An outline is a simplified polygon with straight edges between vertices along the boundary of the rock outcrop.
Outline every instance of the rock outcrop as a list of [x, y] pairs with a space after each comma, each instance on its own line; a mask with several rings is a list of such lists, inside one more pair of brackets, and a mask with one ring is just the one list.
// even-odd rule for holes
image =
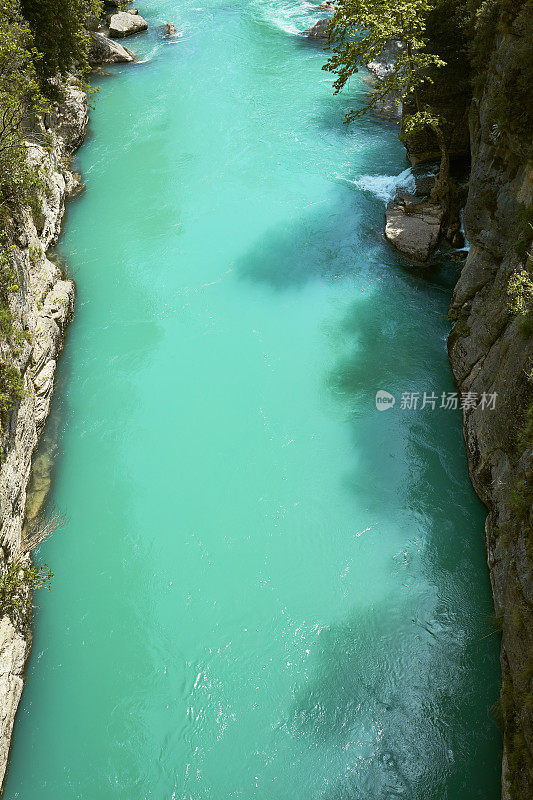
[[519, 141], [514, 118], [508, 126], [502, 118], [501, 97], [507, 82], [509, 92], [518, 92], [513, 75], [519, 61], [519, 48], [527, 49], [527, 37], [532, 31], [530, 10], [529, 23], [522, 18], [507, 35], [498, 35], [496, 48], [489, 65], [483, 90], [473, 99], [470, 120], [472, 168], [464, 219], [465, 229], [471, 248], [452, 298], [451, 314], [457, 321], [449, 339], [449, 355], [455, 379], [461, 392], [497, 393], [496, 409], [472, 408], [464, 412], [464, 431], [470, 474], [477, 493], [488, 509], [485, 531], [489, 567], [497, 618], [502, 622], [502, 688], [500, 700], [504, 742], [502, 793], [503, 800], [526, 800], [533, 797], [533, 450], [526, 424], [526, 412], [532, 401], [533, 336], [524, 319], [512, 311], [508, 291], [511, 276], [526, 265], [533, 232], [530, 223], [533, 206], [533, 164], [529, 159], [531, 130]]
[[91, 46], [89, 54], [89, 62], [91, 66], [96, 66], [106, 64], [131, 62], [135, 60], [134, 55], [119, 43], [112, 40], [102, 33], [98, 32], [90, 32], [91, 42]]
[[428, 201], [407, 200], [402, 198], [395, 198], [388, 203], [386, 210], [386, 221], [385, 234], [388, 241], [399, 251], [408, 257], [421, 262], [425, 262], [438, 242], [444, 213], [442, 207]]
[[308, 38], [313, 40], [322, 39], [327, 40], [329, 35], [328, 32], [329, 28], [330, 20], [329, 18], [324, 18], [319, 20], [311, 27], [303, 32]]
[[[50, 149], [32, 141], [29, 145], [29, 159], [40, 166], [45, 185], [41, 194], [41, 211], [37, 213], [24, 209], [11, 221], [14, 263], [19, 277], [19, 291], [11, 295], [11, 308], [16, 327], [26, 334], [17, 347], [2, 344], [2, 359], [17, 366], [23, 379], [24, 396], [11, 411], [8, 425], [1, 437], [3, 456], [0, 468], [0, 558], [3, 562], [10, 559], [20, 547], [26, 504], [26, 494], [33, 452], [49, 411], [57, 359], [62, 348], [64, 333], [72, 312], [74, 301], [74, 285], [46, 255], [46, 250], [57, 242], [65, 206], [65, 198], [77, 182], [67, 165], [69, 155], [82, 142], [88, 120], [86, 96], [74, 83], [66, 90], [66, 100], [44, 120], [52, 141]], [[4, 776], [15, 715], [22, 690], [24, 666], [29, 652], [31, 634], [25, 622], [16, 623], [6, 614], [0, 620], [0, 786]]]
[[109, 37], [122, 38], [144, 31], [148, 30], [148, 24], [144, 18], [139, 14], [133, 14], [121, 11], [111, 16], [109, 24]]

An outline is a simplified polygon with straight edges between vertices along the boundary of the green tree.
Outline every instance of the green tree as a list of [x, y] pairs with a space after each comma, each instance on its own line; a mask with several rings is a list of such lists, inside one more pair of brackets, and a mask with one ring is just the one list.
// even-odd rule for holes
[[408, 115], [404, 114], [403, 137], [407, 137], [429, 126], [436, 136], [441, 155], [441, 164], [432, 195], [433, 200], [449, 203], [449, 155], [439, 116], [427, 104], [423, 104], [420, 91], [423, 85], [432, 82], [432, 74], [435, 69], [445, 66], [445, 62], [437, 55], [428, 52], [426, 30], [427, 18], [434, 5], [433, 0], [396, 0], [392, 3], [388, 0], [341, 0], [332, 18], [329, 30], [331, 54], [323, 68], [338, 75], [333, 85], [336, 94], [344, 87], [349, 78], [372, 62], [378, 61], [395, 41], [399, 46], [395, 58], [386, 76], [372, 87], [368, 94], [366, 104], [361, 108], [349, 111], [345, 121], [350, 122], [376, 107], [388, 96], [395, 96], [400, 103], [407, 99], [414, 101], [414, 111]]
[[[9, 300], [10, 293], [18, 290], [16, 270], [13, 259], [13, 250], [7, 230], [14, 209], [22, 205], [33, 205], [37, 202], [40, 183], [38, 171], [28, 163], [26, 138], [31, 136], [35, 138], [41, 135], [36, 119], [47, 108], [39, 88], [35, 67], [39, 59], [30, 29], [21, 15], [18, 0], [0, 0], [0, 340], [10, 340], [16, 349], [22, 335], [14, 326]], [[17, 367], [4, 357], [0, 362], [0, 430], [6, 427], [12, 406], [24, 395], [22, 378]]]
[[45, 102], [38, 85], [35, 66], [39, 59], [29, 27], [21, 16], [17, 0], [0, 0], [0, 209], [11, 202], [31, 202], [34, 196], [38, 179], [27, 163], [27, 153], [24, 136], [35, 124], [35, 117], [45, 110]]
[[59, 75], [64, 76], [73, 69], [83, 72], [88, 68], [87, 57], [90, 42], [90, 38], [86, 25], [88, 16], [100, 16], [102, 8], [101, 0], [36, 0], [21, 0], [21, 7], [23, 15], [28, 22], [33, 33], [37, 50], [44, 56], [36, 63], [39, 74], [49, 92], [54, 86], [53, 79]]

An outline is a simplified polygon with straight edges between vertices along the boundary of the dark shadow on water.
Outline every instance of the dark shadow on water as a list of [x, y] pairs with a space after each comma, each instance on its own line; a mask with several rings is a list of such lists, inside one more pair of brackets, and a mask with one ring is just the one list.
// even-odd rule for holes
[[[309, 741], [309, 747], [326, 747], [331, 760], [329, 784], [320, 796], [328, 800], [391, 800], [395, 798], [434, 800], [496, 800], [499, 794], [498, 733], [488, 711], [498, 693], [498, 643], [490, 624], [491, 602], [482, 541], [484, 511], [468, 481], [459, 412], [439, 409], [440, 395], [454, 390], [446, 355], [445, 338], [449, 326], [445, 318], [457, 267], [443, 256], [436, 257], [434, 267], [421, 272], [395, 254], [382, 239], [378, 200], [340, 187], [333, 200], [301, 219], [270, 232], [237, 262], [237, 275], [279, 291], [301, 289], [308, 281], [356, 278], [364, 270], [365, 282], [380, 281], [376, 293], [355, 298], [326, 332], [332, 343], [332, 367], [324, 379], [326, 389], [344, 411], [358, 463], [344, 477], [344, 489], [390, 544], [390, 553], [402, 575], [402, 591], [394, 590], [374, 605], [358, 605], [347, 618], [324, 628], [318, 637], [310, 679], [298, 689], [284, 727], [296, 738]], [[400, 410], [400, 394], [413, 391], [436, 393], [436, 410]], [[396, 408], [381, 414], [375, 407], [376, 390], [387, 389], [397, 397]], [[348, 769], [337, 767], [345, 747]]]
[[381, 606], [355, 611], [350, 618], [322, 630], [318, 642], [316, 667], [310, 681], [297, 693], [286, 724], [287, 731], [297, 738], [305, 737], [313, 747], [329, 747], [350, 752], [347, 769], [333, 779], [324, 795], [327, 800], [353, 799], [376, 800], [394, 797], [459, 800], [465, 797], [487, 800], [498, 797], [498, 757], [496, 727], [488, 712], [480, 714], [479, 707], [492, 701], [487, 685], [479, 680], [479, 660], [490, 658], [492, 646], [486, 642], [465, 644], [456, 622], [444, 604], [436, 608], [429, 620], [414, 616], [406, 601], [404, 608], [392, 599]]
[[[316, 678], [297, 696], [290, 724], [318, 741], [335, 731], [348, 742], [360, 739], [359, 726], [377, 722], [381, 732], [375, 756], [388, 754], [386, 762], [371, 758], [362, 759], [354, 774], [343, 775], [325, 796], [330, 800], [361, 797], [367, 800], [397, 797], [460, 800], [465, 796], [487, 800], [499, 796], [498, 732], [488, 712], [498, 693], [498, 644], [491, 621], [492, 608], [483, 542], [484, 511], [468, 480], [459, 412], [439, 409], [440, 393], [454, 391], [445, 353], [446, 313], [453, 266], [441, 264], [442, 271], [420, 277], [401, 271], [391, 272], [382, 289], [379, 303], [353, 303], [339, 322], [335, 337], [347, 341], [346, 351], [326, 377], [326, 386], [346, 411], [359, 464], [345, 479], [345, 486], [359, 505], [363, 497], [370, 516], [386, 527], [382, 508], [396, 509], [390, 523], [414, 532], [400, 544], [405, 562], [405, 607], [398, 606], [398, 596], [380, 608], [360, 609], [351, 618], [325, 630], [321, 636]], [[434, 392], [438, 398], [435, 410], [403, 411], [398, 407], [402, 391]], [[382, 387], [397, 397], [397, 407], [384, 413], [374, 411], [375, 393]], [[415, 617], [417, 584], [428, 580], [435, 603], [422, 596]]]
[[[339, 179], [333, 186], [331, 196], [316, 204], [301, 218], [284, 222], [269, 230], [252, 247], [235, 261], [235, 272], [242, 278], [265, 284], [278, 291], [298, 288], [317, 278], [334, 281], [359, 274], [370, 269], [379, 277], [388, 272], [396, 275], [401, 267], [401, 280], [410, 293], [419, 293], [434, 288], [447, 295], [440, 314], [445, 316], [451, 290], [457, 279], [459, 266], [442, 255], [437, 255], [422, 269], [400, 255], [384, 239], [384, 203], [369, 192], [362, 191]], [[372, 317], [372, 309], [368, 309], [367, 327], [376, 327]], [[353, 321], [346, 320], [348, 325], [357, 325], [358, 330], [364, 327]]]
[[317, 277], [330, 282], [358, 274], [366, 265], [365, 254], [369, 251], [368, 242], [381, 243], [384, 237], [376, 224], [375, 214], [370, 213], [374, 199], [362, 197], [360, 193], [350, 188], [339, 185], [334, 187], [333, 199], [327, 199], [304, 217], [295, 221], [286, 222], [269, 231], [247, 252], [235, 261], [235, 270], [240, 277], [265, 284], [278, 291], [301, 287]]

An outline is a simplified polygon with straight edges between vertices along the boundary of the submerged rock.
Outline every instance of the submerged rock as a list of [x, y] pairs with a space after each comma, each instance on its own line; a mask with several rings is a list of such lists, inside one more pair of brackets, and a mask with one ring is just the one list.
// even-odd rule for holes
[[329, 30], [330, 18], [324, 18], [319, 20], [318, 20], [316, 24], [311, 27], [303, 32], [309, 39], [328, 39], [329, 35], [328, 28]]
[[410, 202], [401, 197], [397, 197], [388, 203], [386, 210], [386, 223], [385, 234], [388, 241], [403, 254], [418, 261], [425, 262], [437, 243], [439, 238], [444, 212], [442, 207], [428, 201]]
[[111, 16], [109, 27], [109, 34], [111, 37], [122, 38], [148, 29], [148, 24], [141, 15], [121, 11]]
[[91, 66], [96, 66], [104, 64], [121, 63], [133, 62], [135, 59], [134, 55], [120, 44], [110, 39], [102, 33], [94, 32], [90, 32], [91, 41], [91, 45], [89, 53], [89, 62]]

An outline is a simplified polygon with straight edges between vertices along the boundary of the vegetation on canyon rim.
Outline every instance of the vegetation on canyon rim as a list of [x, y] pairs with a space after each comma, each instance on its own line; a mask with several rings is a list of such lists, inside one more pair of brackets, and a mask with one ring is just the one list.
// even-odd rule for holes
[[48, 111], [50, 101], [60, 98], [61, 77], [74, 70], [82, 77], [88, 68], [87, 58], [89, 38], [85, 23], [88, 16], [102, 13], [100, 0], [68, 0], [59, 4], [48, 0], [1, 0], [0, 5], [0, 345], [2, 356], [0, 360], [0, 426], [5, 431], [10, 411], [15, 403], [23, 397], [23, 383], [19, 370], [9, 359], [11, 353], [16, 352], [19, 335], [13, 324], [9, 295], [19, 289], [10, 240], [13, 215], [22, 206], [38, 209], [43, 186], [38, 168], [28, 163], [26, 139], [46, 144], [47, 138], [40, 124], [41, 116]]

